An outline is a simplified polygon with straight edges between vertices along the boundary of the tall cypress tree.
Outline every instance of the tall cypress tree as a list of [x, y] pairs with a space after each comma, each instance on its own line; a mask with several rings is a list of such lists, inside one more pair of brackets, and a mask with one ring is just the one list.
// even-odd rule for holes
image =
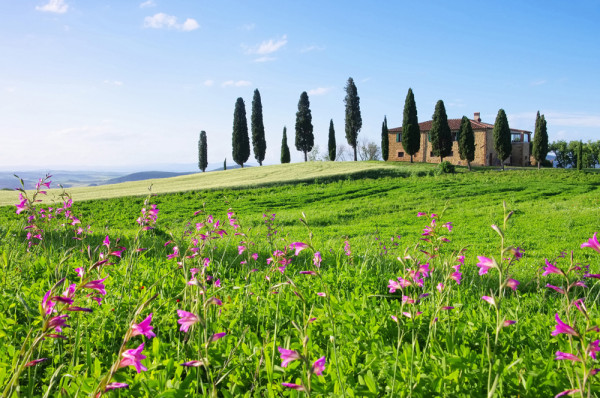
[[330, 123], [329, 129], [328, 146], [328, 150], [329, 160], [331, 161], [335, 161], [336, 159], [336, 144], [335, 133], [333, 121], [331, 118]]
[[389, 132], [387, 124], [387, 118], [388, 117], [384, 116], [384, 120], [382, 124], [381, 143], [381, 148], [382, 158], [385, 162], [386, 161], [388, 160], [389, 152]]
[[540, 116], [539, 110], [536, 117], [536, 124], [533, 142], [532, 154], [537, 164], [539, 170], [543, 161], [545, 160], [549, 150], [548, 137], [545, 117], [544, 115]]
[[471, 171], [471, 163], [474, 159], [475, 151], [475, 142], [474, 133], [469, 119], [464, 115], [461, 121], [461, 125], [459, 135], [459, 154], [461, 159], [467, 161], [469, 171]]
[[243, 164], [248, 160], [250, 153], [250, 147], [245, 107], [243, 99], [241, 97], [236, 100], [234, 115], [232, 141], [232, 154], [233, 160], [243, 168]]
[[345, 85], [346, 96], [344, 100], [345, 104], [345, 131], [348, 144], [353, 148], [354, 154], [354, 161], [357, 161], [357, 136], [362, 127], [362, 119], [360, 109], [360, 99], [357, 93], [357, 89], [351, 76], [347, 82], [346, 87]]
[[406, 153], [410, 155], [410, 162], [413, 163], [413, 155], [417, 153], [420, 149], [421, 137], [420, 129], [418, 121], [417, 111], [413, 93], [410, 87], [405, 100], [405, 104], [403, 113], [402, 136], [402, 145]]
[[504, 160], [508, 158], [512, 151], [511, 134], [510, 129], [505, 111], [501, 108], [498, 112], [493, 129], [493, 133], [494, 147], [497, 153], [498, 157], [501, 161], [502, 165], [502, 169], [504, 170]]
[[283, 131], [283, 135], [281, 149], [281, 154], [280, 159], [282, 164], [286, 163], [290, 163], [290, 152], [289, 147], [287, 143], [287, 139], [286, 128], [284, 125]]
[[263, 119], [261, 97], [258, 89], [255, 88], [252, 105], [251, 125], [252, 137], [252, 141], [255, 159], [257, 160], [261, 167], [265, 157], [266, 147], [265, 135]]
[[583, 146], [582, 141], [579, 141], [578, 145], [577, 143], [576, 158], [576, 164], [577, 170], [581, 171], [583, 168]]
[[308, 161], [307, 155], [312, 149], [314, 145], [314, 137], [313, 132], [312, 117], [310, 109], [310, 104], [307, 92], [302, 92], [298, 105], [298, 110], [296, 114], [296, 120], [295, 129], [296, 133], [295, 138], [295, 146], [297, 150], [304, 153], [305, 162]]
[[450, 155], [452, 148], [452, 137], [450, 128], [448, 122], [444, 104], [442, 100], [438, 100], [435, 107], [434, 113], [432, 117], [432, 126], [430, 132], [433, 155], [440, 157], [440, 162], [442, 162], [444, 157]]
[[198, 165], [199, 169], [204, 173], [208, 165], [207, 158], [207, 142], [206, 133], [205, 131], [201, 131], [199, 139], [199, 145], [198, 143], [199, 153], [199, 161]]

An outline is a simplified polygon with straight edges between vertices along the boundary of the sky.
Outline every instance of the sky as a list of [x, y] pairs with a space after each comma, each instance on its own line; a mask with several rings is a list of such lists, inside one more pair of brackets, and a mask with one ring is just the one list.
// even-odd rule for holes
[[[430, 120], [437, 100], [443, 99], [449, 119], [480, 112], [483, 122], [493, 123], [500, 107], [505, 110], [511, 127], [533, 131], [537, 110], [546, 116], [550, 140], [600, 140], [600, 58], [599, 33], [600, 2], [596, 1], [395, 1], [321, 1], [51, 0], [0, 0], [0, 170], [52, 169], [75, 170], [140, 170], [176, 168], [189, 172], [197, 166], [199, 132], [207, 131], [208, 163], [233, 164], [231, 145], [234, 106], [238, 96], [244, 98], [249, 128], [253, 91], [260, 90], [267, 145], [265, 164], [279, 164], [283, 127], [287, 126], [288, 142], [293, 162], [303, 161], [303, 154], [294, 148], [295, 116], [301, 92], [308, 92], [316, 142], [325, 153], [330, 119], [334, 123], [337, 143], [345, 143], [344, 116], [344, 88], [349, 77], [356, 81], [363, 123], [358, 139], [380, 143], [384, 115], [390, 128], [400, 127], [407, 89], [413, 89], [420, 122]], [[252, 153], [247, 163], [257, 164]]]

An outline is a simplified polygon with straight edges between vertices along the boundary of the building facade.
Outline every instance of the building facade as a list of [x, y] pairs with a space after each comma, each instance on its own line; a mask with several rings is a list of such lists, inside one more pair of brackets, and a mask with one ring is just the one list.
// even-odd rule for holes
[[[494, 125], [481, 122], [480, 113], [476, 112], [470, 121], [475, 137], [475, 156], [471, 165], [478, 166], [500, 166], [502, 162], [498, 158], [493, 143], [493, 131]], [[523, 166], [531, 165], [530, 145], [532, 132], [511, 128], [512, 151], [510, 156], [505, 160], [504, 165]], [[413, 157], [413, 161], [417, 162], [440, 163], [440, 157], [433, 155], [429, 133], [432, 125], [432, 120], [420, 123], [419, 124], [421, 134], [420, 149]], [[389, 129], [389, 161], [410, 161], [410, 156], [404, 150], [402, 143], [402, 127]], [[458, 145], [458, 136], [462, 119], [449, 119], [448, 123], [450, 127], [453, 139], [452, 150], [451, 154], [443, 159], [457, 165], [467, 166], [466, 160], [460, 160]]]

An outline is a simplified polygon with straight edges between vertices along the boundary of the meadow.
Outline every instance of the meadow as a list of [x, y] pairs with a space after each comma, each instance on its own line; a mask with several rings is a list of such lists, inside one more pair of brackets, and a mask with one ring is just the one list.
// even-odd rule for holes
[[85, 195], [59, 198], [54, 191], [37, 195], [66, 201], [29, 202], [36, 193], [29, 190], [23, 200], [13, 191], [11, 205], [0, 208], [0, 340], [0, 390], [4, 396], [131, 396], [168, 397], [203, 396], [553, 396], [557, 395], [594, 396], [600, 394], [597, 378], [599, 268], [600, 247], [593, 234], [600, 229], [600, 174], [570, 170], [488, 170], [436, 175], [433, 166], [371, 163], [331, 165], [319, 162], [176, 177], [151, 193], [141, 184], [101, 189], [135, 196], [120, 196], [90, 189]]

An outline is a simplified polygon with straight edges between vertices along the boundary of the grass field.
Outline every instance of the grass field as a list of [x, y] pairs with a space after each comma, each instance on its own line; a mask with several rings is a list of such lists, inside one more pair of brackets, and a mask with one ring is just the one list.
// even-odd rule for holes
[[[600, 288], [593, 275], [600, 273], [596, 251], [579, 247], [600, 229], [600, 175], [569, 170], [480, 170], [449, 175], [434, 175], [432, 165], [404, 165], [362, 162], [293, 164], [178, 177], [153, 184], [149, 203], [160, 209], [154, 229], [145, 231], [136, 222], [147, 195], [147, 183], [73, 191], [72, 212], [82, 223], [62, 228], [63, 215], [44, 224], [42, 241], [27, 250], [24, 214], [16, 215], [14, 206], [0, 208], [1, 253], [0, 308], [0, 386], [6, 396], [87, 396], [104, 390], [109, 383], [126, 383], [128, 387], [105, 392], [113, 396], [478, 396], [549, 396], [571, 389], [580, 397], [600, 393], [595, 374], [597, 333], [590, 327], [600, 324], [597, 305]], [[59, 312], [49, 314], [41, 303], [45, 293], [62, 277], [68, 280], [48, 297], [58, 297], [72, 283], [74, 303], [53, 299]], [[142, 343], [145, 371], [139, 372], [122, 360]], [[132, 336], [131, 324], [140, 324], [151, 312], [154, 337]], [[69, 315], [70, 328], [63, 328], [60, 338], [49, 338], [61, 315]], [[176, 310], [191, 312], [197, 319], [187, 332], [181, 330], [182, 317]], [[556, 315], [577, 332], [550, 334], [558, 328]], [[88, 284], [104, 278], [105, 296]], [[579, 312], [572, 302], [584, 298], [587, 309]], [[546, 259], [565, 273], [548, 273]], [[92, 313], [69, 311], [75, 305], [93, 309]], [[22, 367], [35, 358], [48, 358], [35, 366]], [[505, 224], [503, 204], [514, 213]], [[91, 300], [90, 295], [103, 298], [101, 307]], [[484, 258], [495, 259], [487, 273]], [[14, 192], [6, 202], [19, 203]], [[134, 197], [117, 197], [119, 189]], [[490, 226], [498, 225], [505, 241]], [[80, 278], [77, 267], [86, 270]]]

